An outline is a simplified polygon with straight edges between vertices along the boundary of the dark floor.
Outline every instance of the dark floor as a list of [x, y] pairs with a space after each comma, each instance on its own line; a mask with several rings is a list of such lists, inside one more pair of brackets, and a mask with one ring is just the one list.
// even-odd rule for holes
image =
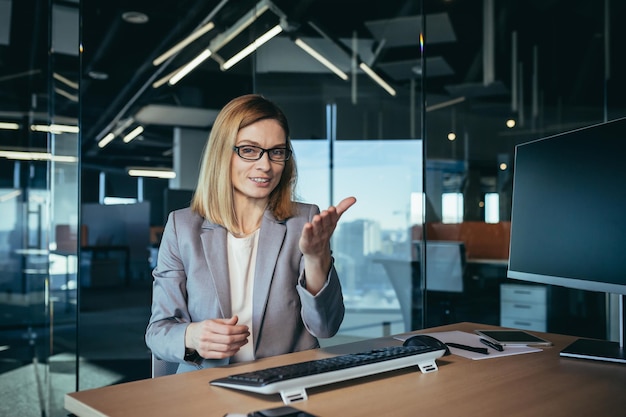
[[[66, 303], [54, 303], [51, 323], [43, 319], [42, 308], [50, 308], [38, 303], [29, 306], [5, 304], [0, 303], [0, 316], [3, 320], [0, 329], [0, 415], [45, 416], [41, 411], [49, 400], [50, 416], [67, 416], [62, 404], [63, 393], [147, 378], [151, 376], [150, 353], [145, 344], [143, 337], [150, 313], [151, 282], [139, 282], [127, 287], [81, 289], [80, 293], [82, 309], [79, 315], [78, 329], [76, 333], [74, 303], [68, 309]], [[78, 387], [76, 383], [76, 345], [80, 346], [78, 353]], [[51, 387], [53, 397], [47, 400], [44, 394]], [[48, 335], [50, 327], [54, 328], [52, 341]], [[23, 326], [26, 320], [31, 326]]]

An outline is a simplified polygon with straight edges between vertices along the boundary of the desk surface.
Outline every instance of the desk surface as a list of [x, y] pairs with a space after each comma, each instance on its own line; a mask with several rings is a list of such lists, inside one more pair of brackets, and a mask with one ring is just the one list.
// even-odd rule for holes
[[[617, 364], [559, 357], [559, 351], [577, 338], [569, 336], [535, 332], [552, 341], [555, 345], [540, 352], [475, 361], [454, 355], [438, 359], [439, 371], [422, 375], [417, 368], [409, 368], [381, 375], [309, 389], [308, 400], [291, 405], [318, 416], [412, 416], [429, 412], [437, 417], [454, 416], [616, 416], [626, 410], [626, 366]], [[388, 337], [262, 359], [254, 362], [115, 385], [67, 394], [65, 398], [65, 408], [78, 416], [222, 416], [228, 413], [244, 413], [283, 405], [279, 395], [258, 395], [208, 385], [210, 380], [238, 372], [364, 350], [368, 348], [401, 343]], [[418, 331], [425, 332], [457, 330], [471, 332], [479, 328], [498, 328], [472, 323], [461, 323]]]

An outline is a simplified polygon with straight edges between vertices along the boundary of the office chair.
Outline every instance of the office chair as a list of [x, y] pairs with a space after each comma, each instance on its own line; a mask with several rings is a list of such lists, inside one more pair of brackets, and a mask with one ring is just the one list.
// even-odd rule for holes
[[427, 326], [449, 324], [455, 321], [455, 308], [464, 291], [464, 280], [466, 261], [465, 246], [463, 242], [451, 241], [427, 241], [426, 246], [427, 250], [426, 263], [426, 288], [428, 292], [426, 302], [427, 306], [439, 313], [438, 318], [427, 312]]
[[178, 367], [178, 363], [169, 362], [159, 359], [153, 355], [151, 356], [152, 360], [151, 362], [152, 372], [152, 378], [174, 374], [176, 373]]
[[[440, 299], [439, 307], [443, 307], [445, 321], [449, 321], [452, 314], [452, 294], [462, 294], [464, 290], [464, 284], [463, 280], [466, 260], [464, 243], [455, 241], [428, 241], [426, 245], [427, 249], [427, 274], [426, 288], [433, 298]], [[382, 265], [389, 278], [398, 299], [405, 326], [406, 331], [412, 330], [412, 319], [414, 306], [419, 309], [421, 296], [420, 292], [421, 274], [421, 241], [414, 241], [416, 252], [415, 258], [410, 261], [396, 258], [378, 257], [372, 258], [372, 261]], [[414, 303], [413, 297], [414, 293], [416, 299]]]
[[433, 291], [451, 293], [462, 293], [464, 289], [463, 277], [466, 263], [465, 250], [465, 246], [463, 242], [453, 241], [426, 241], [427, 254], [426, 263], [427, 267], [426, 280], [426, 290]]

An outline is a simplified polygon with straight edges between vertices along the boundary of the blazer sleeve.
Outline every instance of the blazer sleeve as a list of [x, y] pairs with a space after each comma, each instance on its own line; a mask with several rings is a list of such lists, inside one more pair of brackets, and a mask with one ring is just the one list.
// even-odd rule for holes
[[153, 271], [153, 295], [150, 319], [147, 328], [145, 337], [147, 345], [153, 354], [160, 359], [172, 362], [187, 362], [201, 361], [199, 357], [186, 355], [185, 344], [185, 335], [186, 329], [191, 320], [187, 304], [188, 297], [186, 284], [187, 278], [182, 259], [180, 254], [176, 215], [173, 211], [168, 216], [158, 254], [157, 265]]
[[[304, 274], [304, 263], [301, 259], [300, 268], [300, 275], [298, 281], [297, 289], [300, 297], [302, 308], [301, 315], [304, 323], [307, 329], [313, 336], [321, 338], [330, 338], [336, 334], [344, 318], [345, 310], [341, 285], [334, 264], [334, 260], [328, 275], [327, 281], [322, 289], [314, 296], [306, 290], [306, 282]], [[315, 205], [311, 205], [308, 215], [308, 221], [320, 212], [319, 207]]]

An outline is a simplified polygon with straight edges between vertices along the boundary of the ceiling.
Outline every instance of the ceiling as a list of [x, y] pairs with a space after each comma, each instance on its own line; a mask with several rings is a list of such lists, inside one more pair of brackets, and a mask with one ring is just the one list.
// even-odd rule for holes
[[[109, 169], [148, 165], [170, 167], [172, 163], [172, 128], [178, 126], [208, 129], [218, 110], [232, 97], [255, 90], [250, 57], [226, 71], [220, 70], [219, 57], [227, 58], [269, 28], [281, 22], [284, 32], [264, 45], [255, 61], [256, 69], [267, 80], [306, 76], [311, 83], [338, 82], [336, 77], [294, 45], [293, 40], [297, 36], [307, 40], [349, 73], [351, 39], [355, 34], [359, 40], [359, 59], [369, 65], [404, 96], [410, 82], [422, 76], [419, 41], [422, 2], [415, 0], [390, 0], [366, 3], [361, 0], [275, 0], [271, 1], [229, 0], [127, 0], [53, 1], [52, 51], [53, 68], [47, 67], [47, 0], [0, 0], [0, 121], [31, 121], [53, 108], [58, 123], [81, 120], [81, 144], [84, 168]], [[541, 43], [539, 66], [543, 102], [584, 107], [603, 100], [602, 70], [603, 54], [602, 14], [597, 6], [582, 0], [528, 0], [497, 2], [487, 36], [483, 31], [483, 1], [424, 0], [427, 33], [426, 54], [426, 87], [430, 105], [460, 98], [473, 101], [479, 109], [511, 106], [511, 31], [518, 31], [518, 60], [525, 63], [527, 80], [532, 69], [533, 44]], [[205, 49], [217, 47], [217, 52], [176, 85], [154, 85]], [[153, 60], [210, 20], [216, 26], [160, 65], [154, 65]], [[228, 42], [221, 42], [245, 16], [264, 4], [270, 7], [250, 27]], [[36, 145], [38, 139], [24, 133], [0, 131], [3, 143], [9, 146]], [[121, 137], [140, 123], [146, 129], [137, 139], [125, 144]], [[611, 28], [612, 49], [624, 36], [624, 29], [615, 23]], [[611, 16], [624, 16], [626, 2], [611, 1]], [[610, 65], [614, 74], [624, 73], [623, 57], [614, 57]], [[111, 130], [119, 134], [102, 150], [96, 144]], [[626, 108], [622, 94], [610, 94], [610, 105]], [[613, 90], [625, 88], [624, 77], [611, 77]], [[49, 71], [55, 74], [54, 83], [49, 83]], [[84, 52], [78, 54], [78, 39]]]

